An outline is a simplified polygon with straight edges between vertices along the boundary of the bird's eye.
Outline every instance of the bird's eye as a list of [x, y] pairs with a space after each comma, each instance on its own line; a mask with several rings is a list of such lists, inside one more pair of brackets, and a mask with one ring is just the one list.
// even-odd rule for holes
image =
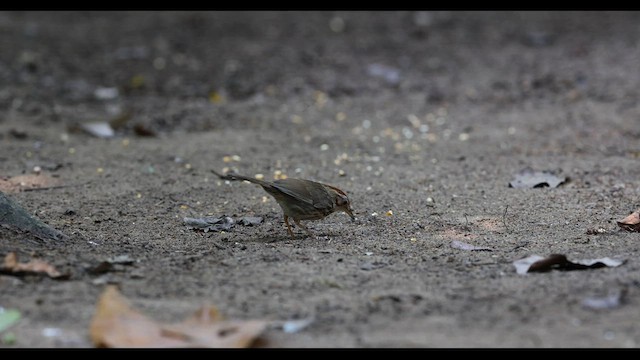
[[348, 203], [348, 199], [347, 198], [342, 196], [338, 196], [337, 198], [336, 196], [336, 205], [339, 206], [343, 206]]

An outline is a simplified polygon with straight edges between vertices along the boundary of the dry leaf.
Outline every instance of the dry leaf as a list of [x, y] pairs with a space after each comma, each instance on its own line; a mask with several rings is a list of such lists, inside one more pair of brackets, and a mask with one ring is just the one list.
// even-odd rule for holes
[[640, 212], [636, 211], [631, 214], [623, 219], [617, 222], [618, 225], [623, 229], [634, 232], [640, 232]]
[[263, 217], [253, 217], [247, 216], [237, 219], [225, 216], [217, 217], [209, 216], [211, 217], [195, 218], [184, 217], [183, 220], [188, 229], [201, 230], [205, 232], [214, 231], [229, 231], [237, 224], [248, 226], [257, 226], [263, 222]]
[[247, 226], [256, 226], [262, 223], [263, 222], [263, 218], [261, 217], [257, 217], [245, 216], [241, 218], [236, 222], [239, 224]]
[[456, 240], [452, 240], [451, 245], [452, 248], [471, 251], [493, 251], [492, 249], [484, 247], [479, 247], [469, 244]]
[[212, 231], [228, 231], [235, 225], [235, 221], [231, 217], [224, 216], [220, 217], [210, 217], [196, 218], [184, 217], [183, 220], [188, 229], [192, 229], [201, 230], [205, 232]]
[[62, 274], [49, 264], [44, 261], [38, 259], [34, 259], [26, 263], [19, 263], [15, 252], [10, 252], [5, 257], [3, 265], [0, 268], [0, 272], [13, 275], [34, 274], [44, 273], [45, 274], [52, 278], [61, 278], [68, 277], [68, 275]]
[[526, 168], [516, 174], [514, 180], [509, 183], [509, 187], [518, 188], [529, 188], [550, 187], [554, 188], [566, 182], [568, 178], [564, 177], [558, 177], [550, 172], [544, 171], [542, 172], [534, 170], [530, 168]]
[[101, 347], [135, 347], [158, 348], [178, 347], [219, 348], [238, 348], [250, 346], [265, 329], [267, 325], [266, 321], [255, 320], [251, 321], [224, 321], [214, 307], [204, 307], [200, 309], [182, 323], [165, 325], [157, 323], [134, 310], [119, 292], [116, 286], [110, 285], [104, 291], [98, 303], [96, 311], [90, 327], [90, 336], [95, 345]]
[[537, 255], [533, 255], [513, 262], [514, 265], [518, 274], [525, 274], [529, 272], [544, 272], [554, 270], [560, 270], [564, 271], [592, 269], [604, 267], [616, 267], [624, 263], [624, 260], [619, 260], [607, 258], [593, 259], [586, 259], [571, 261], [568, 260], [565, 255], [559, 254], [553, 254], [545, 258]]
[[115, 136], [115, 132], [111, 126], [108, 122], [93, 122], [89, 123], [84, 123], [80, 125], [80, 128], [86, 132], [96, 137], [103, 138], [110, 138]]
[[14, 193], [31, 189], [46, 188], [58, 185], [58, 180], [43, 174], [29, 174], [25, 175], [21, 175], [6, 179], [0, 179], [0, 191], [7, 193]]

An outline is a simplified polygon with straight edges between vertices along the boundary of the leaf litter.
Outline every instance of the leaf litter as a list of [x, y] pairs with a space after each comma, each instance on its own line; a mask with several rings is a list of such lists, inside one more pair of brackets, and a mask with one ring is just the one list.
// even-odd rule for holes
[[0, 333], [8, 329], [19, 321], [21, 317], [21, 313], [17, 310], [13, 309], [6, 309], [0, 306]]
[[618, 221], [617, 222], [618, 226], [625, 230], [632, 232], [640, 232], [640, 211], [635, 211], [626, 217]]
[[554, 188], [568, 181], [567, 177], [559, 177], [548, 171], [535, 171], [528, 167], [515, 174], [513, 181], [509, 182], [509, 187], [518, 188], [534, 188], [549, 187]]
[[199, 230], [206, 232], [213, 231], [228, 231], [238, 224], [246, 226], [256, 226], [263, 222], [263, 217], [254, 217], [246, 216], [236, 220], [227, 216], [215, 217], [194, 218], [186, 217], [182, 220], [188, 229]]
[[153, 348], [243, 348], [252, 346], [266, 328], [269, 322], [260, 320], [224, 320], [215, 307], [211, 306], [204, 306], [199, 309], [191, 316], [180, 323], [172, 324], [161, 324], [134, 310], [114, 285], [110, 285], [105, 288], [98, 302], [95, 313], [90, 326], [90, 337], [96, 347], [124, 348], [138, 347]]
[[32, 259], [31, 261], [24, 263], [20, 263], [15, 252], [10, 252], [5, 256], [3, 264], [0, 267], [0, 273], [20, 276], [30, 274], [45, 274], [54, 279], [65, 279], [69, 277], [69, 274], [65, 274], [61, 273], [51, 265], [44, 261], [39, 259]]
[[7, 193], [15, 193], [25, 191], [55, 187], [59, 184], [59, 180], [43, 174], [27, 174], [25, 175], [20, 175], [4, 179], [0, 178], [0, 191]]
[[596, 259], [586, 259], [569, 261], [565, 255], [559, 254], [552, 254], [545, 258], [538, 255], [532, 255], [526, 258], [520, 259], [513, 262], [514, 265], [518, 274], [525, 274], [531, 272], [547, 272], [553, 270], [567, 271], [593, 269], [605, 267], [616, 267], [621, 265], [626, 261], [608, 258], [608, 257]]

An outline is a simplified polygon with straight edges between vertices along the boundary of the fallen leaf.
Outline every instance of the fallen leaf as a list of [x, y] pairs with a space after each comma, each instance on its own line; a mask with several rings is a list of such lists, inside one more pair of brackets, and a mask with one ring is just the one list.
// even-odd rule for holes
[[180, 324], [159, 324], [133, 309], [128, 302], [119, 292], [116, 286], [108, 285], [100, 298], [90, 326], [90, 336], [94, 344], [99, 347], [115, 347], [176, 348], [192, 347], [203, 348], [236, 348], [249, 347], [266, 328], [268, 322], [259, 320], [239, 321], [233, 321], [223, 320], [218, 311], [213, 306], [205, 306], [198, 310], [190, 317]]
[[27, 174], [13, 177], [6, 179], [0, 179], [0, 191], [7, 193], [13, 193], [35, 189], [52, 187], [58, 185], [59, 181], [58, 180], [43, 174]]
[[12, 326], [20, 320], [21, 316], [20, 312], [18, 310], [10, 309], [5, 309], [0, 306], [0, 332], [6, 330]]
[[618, 221], [617, 224], [623, 229], [629, 231], [636, 232], [640, 232], [640, 212], [636, 211], [631, 214], [623, 219]]
[[471, 251], [493, 251], [493, 249], [484, 247], [479, 247], [469, 244], [456, 240], [452, 240], [451, 244], [450, 244], [452, 248]]
[[566, 182], [568, 178], [564, 177], [556, 177], [553, 173], [546, 171], [535, 171], [530, 168], [525, 168], [515, 175], [515, 178], [509, 183], [509, 187], [518, 188], [532, 188], [549, 187], [554, 188]]
[[224, 216], [222, 217], [215, 217], [193, 218], [186, 217], [182, 220], [189, 229], [194, 229], [201, 230], [205, 232], [212, 231], [228, 231], [234, 226], [235, 222], [232, 218]]
[[19, 263], [15, 252], [10, 252], [5, 257], [3, 265], [0, 268], [0, 273], [3, 273], [12, 275], [39, 274], [43, 273], [52, 278], [66, 278], [69, 276], [61, 273], [52, 266], [46, 262], [38, 259], [33, 259], [26, 263]]
[[563, 271], [578, 270], [592, 269], [604, 267], [616, 267], [624, 263], [624, 260], [611, 259], [607, 257], [598, 259], [587, 259], [571, 261], [568, 260], [565, 255], [559, 254], [553, 254], [545, 258], [537, 255], [533, 255], [513, 262], [514, 265], [518, 274], [525, 274], [529, 272], [545, 272], [553, 270], [559, 270]]
[[[616, 267], [621, 265], [626, 261], [622, 260], [613, 259], [606, 257], [605, 258], [593, 259], [588, 259], [574, 260], [573, 262], [579, 265], [587, 266], [589, 268], [612, 267]], [[573, 270], [572, 268], [568, 270]]]
[[254, 226], [258, 225], [263, 222], [263, 218], [261, 217], [254, 217], [247, 216], [240, 218], [238, 221], [239, 224], [246, 226]]
[[230, 217], [223, 216], [221, 217], [214, 217], [192, 218], [186, 217], [182, 220], [188, 228], [191, 229], [201, 230], [205, 232], [212, 231], [228, 231], [237, 224], [248, 226], [257, 226], [263, 222], [263, 217], [254, 217], [246, 216], [236, 220]]
[[115, 136], [115, 132], [111, 126], [108, 122], [93, 122], [89, 123], [84, 123], [80, 125], [80, 128], [86, 132], [96, 137], [103, 138], [110, 138]]

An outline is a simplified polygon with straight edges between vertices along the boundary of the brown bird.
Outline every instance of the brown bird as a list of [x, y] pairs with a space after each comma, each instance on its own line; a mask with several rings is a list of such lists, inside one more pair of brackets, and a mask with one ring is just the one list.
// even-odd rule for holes
[[314, 237], [307, 227], [300, 223], [301, 220], [319, 220], [335, 212], [340, 211], [344, 212], [350, 216], [353, 222], [355, 220], [350, 203], [350, 201], [345, 192], [333, 186], [308, 180], [291, 178], [277, 180], [273, 182], [265, 181], [254, 178], [231, 173], [223, 175], [211, 170], [215, 174], [223, 180], [245, 180], [259, 185], [276, 200], [282, 209], [284, 214], [284, 220], [287, 226], [288, 232], [292, 238], [295, 238], [289, 223], [289, 218], [292, 218], [296, 225], [305, 230], [309, 236]]

